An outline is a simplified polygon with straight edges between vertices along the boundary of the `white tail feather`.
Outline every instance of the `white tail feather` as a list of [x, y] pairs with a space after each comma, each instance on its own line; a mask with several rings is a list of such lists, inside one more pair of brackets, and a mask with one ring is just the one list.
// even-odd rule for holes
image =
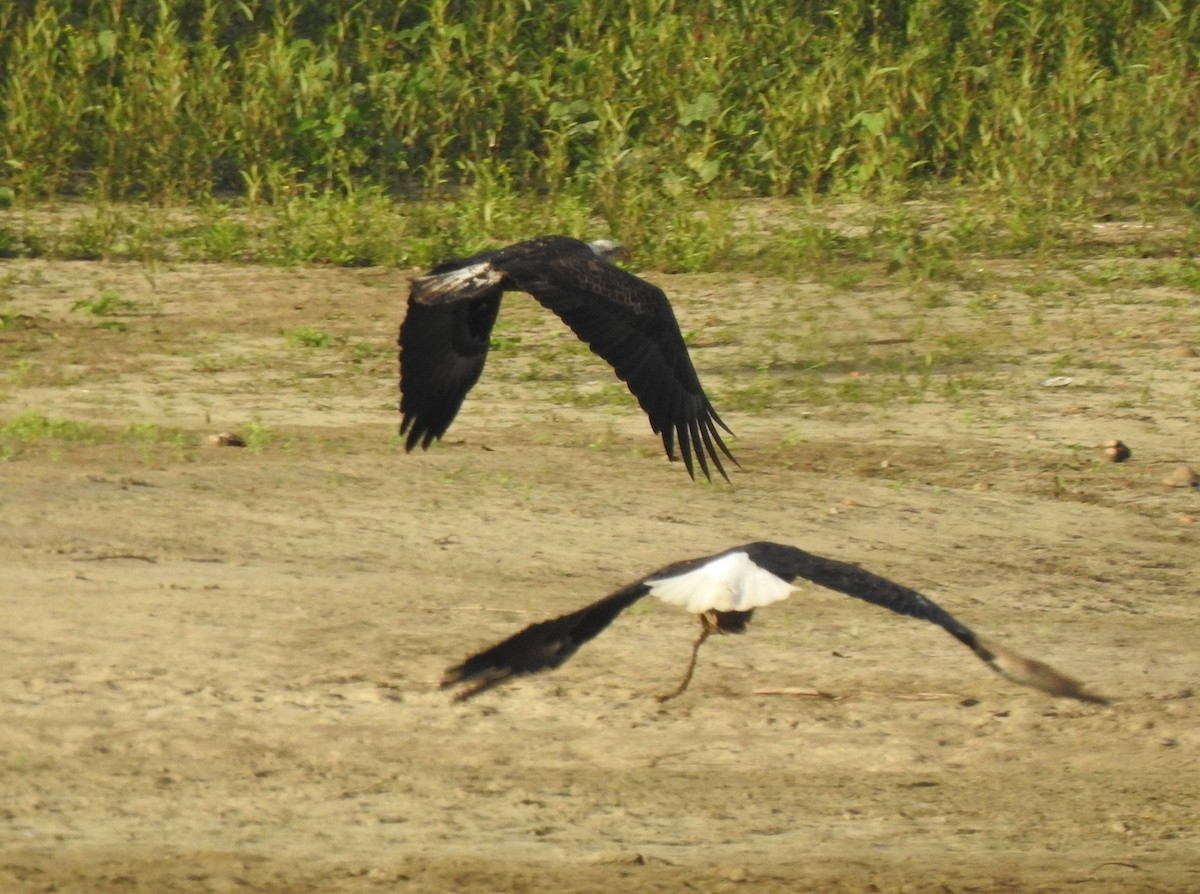
[[689, 613], [700, 614], [709, 611], [746, 611], [786, 599], [795, 588], [751, 561], [746, 553], [740, 551], [723, 555], [688, 572], [672, 577], [645, 581], [651, 595], [669, 604], [680, 605]]

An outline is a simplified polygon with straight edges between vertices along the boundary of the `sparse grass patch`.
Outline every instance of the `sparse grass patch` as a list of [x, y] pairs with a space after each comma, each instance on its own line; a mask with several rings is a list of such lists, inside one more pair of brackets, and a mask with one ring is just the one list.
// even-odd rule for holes
[[549, 397], [555, 404], [581, 408], [612, 406], [625, 406], [634, 401], [627, 388], [620, 382], [613, 382], [594, 387], [584, 387], [569, 385], [561, 385], [553, 387], [549, 390]]
[[107, 290], [94, 298], [82, 299], [72, 304], [71, 311], [95, 316], [104, 317], [130, 313], [138, 308], [135, 303], [122, 297], [118, 291]]
[[72, 441], [90, 441], [96, 437], [100, 429], [92, 424], [63, 419], [53, 419], [37, 413], [26, 413], [13, 418], [0, 426], [0, 439], [10, 442], [23, 443], [30, 443], [47, 440]]
[[823, 282], [838, 290], [851, 291], [866, 281], [870, 275], [864, 270], [845, 267], [840, 269], [830, 270], [819, 277], [819, 281]]
[[368, 364], [385, 361], [391, 363], [395, 361], [397, 352], [395, 346], [389, 343], [383, 343], [367, 340], [363, 340], [354, 343], [350, 349], [350, 362], [354, 364]]
[[9, 259], [21, 256], [24, 248], [21, 238], [17, 231], [13, 228], [6, 226], [0, 226], [0, 259]]
[[310, 327], [298, 327], [284, 332], [286, 340], [289, 344], [296, 347], [313, 348], [328, 348], [335, 344], [334, 337], [320, 330]]
[[1194, 258], [1170, 258], [1148, 262], [1144, 260], [1105, 260], [1087, 265], [1078, 271], [1079, 279], [1087, 284], [1100, 286], [1127, 285], [1173, 287], [1200, 290], [1200, 264]]
[[12, 460], [29, 454], [46, 453], [56, 455], [72, 447], [104, 445], [133, 445], [145, 447], [169, 447], [176, 451], [195, 445], [195, 437], [181, 430], [165, 427], [155, 423], [130, 423], [123, 426], [112, 426], [46, 416], [35, 412], [20, 414], [0, 425], [0, 460]]
[[[39, 361], [26, 356], [21, 356], [14, 360], [7, 371], [7, 379], [10, 384], [20, 387], [70, 387], [85, 381], [86, 371], [78, 366], [65, 367], [56, 363]], [[28, 344], [17, 343], [12, 346], [14, 354], [25, 352], [32, 353]], [[5, 370], [0, 366], [0, 378], [5, 378]]]
[[275, 433], [259, 419], [254, 418], [243, 426], [243, 436], [248, 449], [259, 452], [275, 440]]
[[[128, 204], [78, 205], [14, 215], [10, 228], [18, 255], [78, 259], [137, 259], [155, 261], [239, 261], [278, 264], [317, 263], [425, 267], [449, 257], [547, 232], [562, 232], [586, 238], [613, 235], [634, 252], [633, 269], [685, 272], [707, 270], [804, 277], [847, 290], [881, 276], [910, 282], [967, 284], [978, 276], [970, 273], [967, 257], [1043, 256], [1048, 250], [1073, 251], [1078, 236], [1065, 225], [1035, 244], [1014, 244], [1003, 224], [972, 229], [958, 226], [956, 215], [977, 215], [991, 203], [1008, 201], [992, 192], [969, 187], [954, 195], [937, 188], [919, 206], [897, 209], [875, 198], [775, 200], [768, 216], [747, 227], [736, 220], [745, 201], [737, 198], [664, 198], [653, 184], [633, 205], [614, 210], [621, 222], [613, 225], [603, 213], [579, 213], [577, 198], [529, 196], [516, 192], [504, 199], [506, 212], [474, 218], [471, 191], [453, 197], [403, 201], [366, 189], [343, 195], [298, 194], [275, 204], [206, 201], [164, 208]], [[1114, 261], [1080, 272], [1083, 282], [1108, 280], [1190, 287], [1200, 278], [1195, 262], [1183, 257], [1144, 261]], [[1166, 226], [1142, 236], [1143, 251], [1168, 254], [1187, 248], [1177, 226]], [[1034, 280], [1025, 286], [1032, 294], [1047, 288]]]
[[11, 307], [0, 309], [0, 330], [14, 330], [28, 328], [34, 325], [35, 321], [29, 315], [23, 314]]
[[791, 389], [781, 376], [769, 373], [759, 373], [749, 384], [723, 388], [712, 398], [722, 414], [726, 412], [759, 413], [775, 410], [787, 402], [787, 392]]

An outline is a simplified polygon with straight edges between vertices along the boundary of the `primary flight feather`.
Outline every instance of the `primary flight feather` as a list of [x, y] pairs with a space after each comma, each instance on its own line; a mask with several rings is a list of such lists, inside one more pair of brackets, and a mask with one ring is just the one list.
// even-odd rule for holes
[[854, 565], [809, 553], [796, 547], [770, 542], [754, 542], [705, 557], [677, 562], [629, 584], [598, 601], [568, 615], [535, 624], [449, 669], [442, 686], [468, 685], [455, 698], [463, 701], [516, 676], [552, 669], [569, 659], [578, 648], [608, 627], [623, 610], [648, 594], [700, 616], [703, 631], [693, 646], [691, 661], [680, 685], [662, 700], [681, 694], [690, 682], [700, 644], [712, 633], [742, 633], [754, 610], [787, 597], [793, 589], [792, 582], [799, 578], [905, 615], [937, 624], [964, 645], [995, 672], [1016, 683], [1057, 695], [1095, 703], [1105, 703], [1105, 699], [1087, 692], [1079, 683], [1045, 664], [985, 640], [923, 594]]
[[669, 301], [659, 288], [610, 262], [622, 249], [609, 240], [586, 243], [565, 236], [545, 236], [444, 263], [412, 282], [406, 316], [399, 331], [402, 434], [406, 434], [406, 450], [427, 446], [444, 434], [482, 373], [503, 292], [525, 291], [561, 318], [592, 351], [608, 362], [639, 402], [656, 434], [660, 435], [668, 458], [674, 461], [676, 442], [690, 476], [695, 477], [694, 458], [705, 477], [711, 479], [710, 464], [728, 481], [720, 454], [735, 462], [717, 427], [730, 433], [703, 391]]

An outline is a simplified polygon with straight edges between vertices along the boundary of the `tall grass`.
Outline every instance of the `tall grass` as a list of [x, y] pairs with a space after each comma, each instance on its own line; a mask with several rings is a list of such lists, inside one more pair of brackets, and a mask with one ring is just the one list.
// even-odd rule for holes
[[376, 190], [393, 197], [473, 197], [483, 229], [493, 231], [514, 196], [539, 197], [580, 226], [597, 214], [622, 238], [660, 240], [665, 258], [711, 230], [712, 197], [835, 194], [896, 197], [939, 183], [983, 187], [1040, 207], [1071, 207], [1102, 192], [1140, 201], [1170, 198], [1196, 204], [1200, 161], [1200, 10], [1189, 0], [1023, 0], [858, 0], [697, 4], [663, 0], [570, 0], [560, 3], [434, 0], [368, 0], [336, 4], [312, 0], [22, 0], [0, 7], [0, 184], [23, 204], [59, 195], [171, 202], [233, 196], [276, 203], [314, 194]]

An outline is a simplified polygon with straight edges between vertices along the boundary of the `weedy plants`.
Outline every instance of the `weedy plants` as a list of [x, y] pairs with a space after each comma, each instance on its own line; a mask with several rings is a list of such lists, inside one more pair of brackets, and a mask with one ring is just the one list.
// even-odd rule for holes
[[[304, 0], [254, 4], [223, 0], [173, 4], [152, 0], [29, 0], [0, 6], [0, 195], [17, 207], [59, 197], [215, 206], [188, 236], [174, 229], [185, 256], [348, 264], [419, 263], [542, 231], [612, 235], [637, 248], [639, 262], [681, 271], [718, 267], [742, 257], [728, 202], [749, 197], [851, 197], [897, 209], [927, 191], [952, 187], [988, 197], [950, 215], [944, 232], [916, 232], [885, 222], [850, 247], [854, 257], [882, 258], [908, 278], [951, 278], [945, 248], [1040, 251], [1105, 202], [1129, 209], [1195, 207], [1200, 160], [1200, 91], [1195, 90], [1200, 8], [1186, 0], [1108, 0], [1102, 3], [845, 0], [835, 8], [749, 2], [694, 6], [667, 0], [580, 0], [564, 4], [414, 2], [333, 4]], [[98, 214], [68, 239], [4, 231], [0, 253], [66, 253], [78, 257], [152, 257], [159, 230]], [[816, 262], [833, 246], [816, 238], [796, 242]], [[243, 220], [220, 222], [231, 201]]]

